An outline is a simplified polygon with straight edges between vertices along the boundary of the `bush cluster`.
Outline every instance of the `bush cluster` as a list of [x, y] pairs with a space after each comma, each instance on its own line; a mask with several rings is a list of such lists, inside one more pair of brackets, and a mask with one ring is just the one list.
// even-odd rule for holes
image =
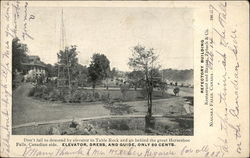
[[29, 93], [29, 97], [30, 96], [46, 100], [55, 101], [60, 101], [68, 103], [77, 103], [86, 102], [103, 101], [107, 101], [109, 100], [109, 96], [108, 93], [103, 93], [101, 94], [97, 92], [92, 91], [76, 90], [69, 91], [69, 89], [59, 89], [55, 87], [47, 85], [38, 85], [34, 87], [33, 87]]

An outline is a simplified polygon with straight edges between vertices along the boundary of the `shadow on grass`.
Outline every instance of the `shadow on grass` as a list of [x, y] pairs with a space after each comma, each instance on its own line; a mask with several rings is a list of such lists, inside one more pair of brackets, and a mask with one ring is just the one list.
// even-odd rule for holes
[[110, 110], [111, 115], [118, 115], [131, 114], [135, 112], [136, 112], [138, 111], [134, 109], [133, 106], [128, 105], [124, 103], [108, 103], [103, 106], [107, 109]]

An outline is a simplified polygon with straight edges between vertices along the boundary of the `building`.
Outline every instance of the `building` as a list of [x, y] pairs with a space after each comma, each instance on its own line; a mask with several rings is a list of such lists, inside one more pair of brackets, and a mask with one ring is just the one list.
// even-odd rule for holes
[[46, 75], [46, 64], [42, 62], [38, 56], [28, 56], [27, 62], [23, 63], [22, 64], [24, 68], [24, 72], [25, 76], [24, 77], [25, 81], [37, 79], [39, 77], [43, 75]]

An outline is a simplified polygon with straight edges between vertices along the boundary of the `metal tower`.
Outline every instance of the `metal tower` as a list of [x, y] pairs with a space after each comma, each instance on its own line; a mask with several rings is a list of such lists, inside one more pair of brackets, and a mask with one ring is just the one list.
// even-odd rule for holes
[[61, 15], [61, 20], [60, 37], [60, 51], [64, 51], [66, 55], [66, 63], [59, 63], [59, 59], [60, 60], [58, 57], [58, 71], [57, 86], [61, 88], [71, 88], [70, 71], [70, 67], [68, 55], [68, 49], [66, 45], [66, 35], [64, 23], [63, 14], [63, 10], [62, 8]]

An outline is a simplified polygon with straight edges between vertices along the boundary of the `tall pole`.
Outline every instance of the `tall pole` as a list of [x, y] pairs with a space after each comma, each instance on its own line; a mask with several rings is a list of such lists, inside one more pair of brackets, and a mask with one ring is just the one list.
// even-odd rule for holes
[[71, 88], [70, 73], [70, 68], [69, 70], [70, 65], [69, 58], [69, 52], [68, 52], [69, 50], [65, 48], [66, 44], [66, 38], [65, 35], [66, 37], [64, 22], [63, 16], [64, 17], [63, 13], [64, 13], [62, 8], [62, 31], [61, 29], [62, 36], [62, 40], [61, 38], [62, 42], [62, 48], [65, 52], [67, 60], [66, 58], [66, 62], [67, 72], [68, 84], [69, 88]]
[[64, 13], [62, 8], [61, 15], [61, 36], [60, 45], [60, 49], [63, 50], [65, 49], [66, 42], [66, 38], [65, 35], [66, 37], [64, 22], [63, 15], [64, 17], [63, 13]]
[[162, 68], [162, 82], [164, 82], [164, 72]]

